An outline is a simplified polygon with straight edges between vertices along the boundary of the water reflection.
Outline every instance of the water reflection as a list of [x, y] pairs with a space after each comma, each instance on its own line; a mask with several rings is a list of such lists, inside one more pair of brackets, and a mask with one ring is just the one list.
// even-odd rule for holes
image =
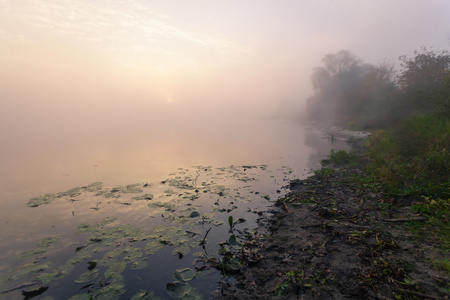
[[[214, 255], [218, 250], [218, 243], [227, 237], [227, 217], [231, 214], [245, 218], [246, 222], [240, 229], [256, 227], [257, 216], [271, 204], [267, 199], [275, 200], [279, 196], [277, 192], [292, 179], [304, 177], [329, 152], [331, 145], [337, 149], [346, 146], [341, 141], [334, 145], [315, 131], [296, 124], [249, 120], [236, 123], [227, 128], [196, 126], [177, 131], [172, 128], [158, 132], [140, 132], [108, 139], [81, 140], [77, 139], [57, 143], [51, 148], [32, 149], [19, 159], [9, 161], [11, 173], [3, 174], [2, 204], [6, 209], [2, 210], [1, 255], [0, 271], [2, 275], [7, 274], [23, 262], [13, 259], [25, 251], [34, 248], [49, 236], [58, 236], [57, 247], [46, 254], [50, 258], [45, 262], [68, 276], [60, 280], [50, 279], [51, 288], [46, 294], [58, 296], [58, 291], [67, 293], [81, 274], [80, 266], [88, 260], [98, 259], [113, 247], [124, 247], [134, 238], [137, 244], [129, 244], [131, 251], [139, 251], [149, 264], [157, 268], [154, 255], [161, 256], [170, 264], [174, 264], [156, 288], [144, 285], [139, 286], [165, 296], [164, 286], [177, 268], [192, 266], [199, 237], [203, 236], [209, 227], [215, 228], [209, 237], [208, 255]], [[124, 245], [114, 239], [73, 263], [69, 262], [74, 249], [89, 249], [103, 231], [90, 231], [80, 234], [80, 224], [90, 224], [88, 228], [97, 228], [97, 222], [111, 217], [116, 218], [108, 228], [122, 232], [130, 230], [143, 230], [147, 236], [125, 236]], [[162, 224], [166, 229], [155, 236], [160, 246], [162, 237], [171, 228], [180, 228], [181, 232], [194, 232], [196, 242], [187, 248], [171, 239], [167, 244], [172, 248], [155, 252], [148, 250], [148, 235]], [[206, 286], [212, 287], [219, 276], [217, 272], [191, 283], [205, 295], [211, 292]], [[88, 184], [97, 181], [103, 182], [100, 188], [91, 190]], [[52, 194], [31, 202], [31, 207], [24, 206], [31, 198], [46, 194]], [[100, 272], [107, 272], [110, 262], [102, 261]], [[127, 269], [124, 280], [128, 282], [127, 276], [134, 273], [125, 266], [116, 266]], [[174, 254], [181, 253], [184, 258], [180, 264]], [[60, 193], [76, 186], [87, 187]], [[51, 199], [50, 203], [40, 205], [42, 199]], [[127, 285], [127, 295], [132, 297], [132, 292]], [[42, 260], [38, 249], [36, 261]], [[8, 281], [8, 288], [18, 286]], [[186, 240], [188, 236], [182, 235], [181, 239]], [[152, 271], [150, 276], [158, 276]]]

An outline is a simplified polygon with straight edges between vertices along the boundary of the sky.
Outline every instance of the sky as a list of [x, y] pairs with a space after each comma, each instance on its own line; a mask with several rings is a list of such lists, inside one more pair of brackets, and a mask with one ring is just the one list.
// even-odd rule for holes
[[396, 63], [400, 55], [409, 54], [423, 46], [439, 50], [450, 49], [450, 0], [386, 0], [368, 1], [352, 0], [280, 1], [258, 0], [239, 1], [173, 0], [158, 1], [150, 0], [0, 0], [0, 95], [2, 131], [0, 137], [18, 132], [57, 132], [75, 128], [72, 124], [83, 118], [85, 124], [84, 131], [102, 117], [96, 126], [113, 126], [125, 111], [130, 113], [127, 122], [132, 123], [150, 113], [153, 119], [160, 121], [167, 116], [197, 115], [200, 119], [237, 114], [267, 114], [278, 109], [289, 110], [283, 103], [302, 104], [311, 92], [310, 77], [313, 68], [319, 65], [322, 56], [347, 48], [366, 62], [376, 64], [386, 59]]

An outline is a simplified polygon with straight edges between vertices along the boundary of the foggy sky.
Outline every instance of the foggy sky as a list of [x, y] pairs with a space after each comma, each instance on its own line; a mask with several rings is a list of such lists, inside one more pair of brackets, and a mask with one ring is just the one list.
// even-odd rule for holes
[[411, 0], [360, 1], [356, 0], [282, 1], [257, 0], [243, 1], [55, 0], [0, 0], [0, 137], [4, 140], [19, 134], [30, 138], [50, 132], [55, 135], [80, 131], [87, 132], [89, 128], [118, 130], [125, 125], [139, 127], [162, 121], [170, 124], [173, 120], [195, 115], [195, 119], [223, 119], [242, 114], [267, 114], [284, 101], [302, 103], [311, 92], [309, 76], [325, 54], [348, 49], [366, 62], [375, 64], [386, 58], [395, 63], [400, 55], [409, 54], [423, 46], [440, 50], [450, 48], [450, 0], [415, 1]]

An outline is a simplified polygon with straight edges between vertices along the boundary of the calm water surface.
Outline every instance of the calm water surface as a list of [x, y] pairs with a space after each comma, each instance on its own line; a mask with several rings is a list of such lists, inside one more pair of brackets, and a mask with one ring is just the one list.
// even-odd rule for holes
[[[289, 180], [307, 176], [332, 149], [347, 148], [343, 141], [336, 140], [332, 143], [317, 130], [307, 126], [275, 120], [258, 120], [244, 119], [226, 123], [211, 118], [206, 121], [191, 122], [189, 127], [165, 123], [142, 128], [140, 124], [95, 131], [89, 134], [79, 133], [8, 138], [9, 143], [2, 147], [0, 196], [2, 229], [0, 233], [0, 280], [3, 299], [24, 298], [21, 292], [49, 288], [35, 298], [56, 299], [66, 298], [85, 299], [93, 295], [122, 298], [150, 299], [150, 295], [167, 298], [190, 294], [194, 299], [210, 298], [221, 275], [215, 268], [207, 268], [206, 258], [219, 258], [219, 242], [228, 240], [230, 236], [228, 221], [229, 215], [240, 224], [234, 225], [238, 238], [257, 227], [256, 219], [284, 192]], [[181, 278], [174, 273], [184, 269], [189, 278]], [[205, 248], [198, 246], [208, 230]]]

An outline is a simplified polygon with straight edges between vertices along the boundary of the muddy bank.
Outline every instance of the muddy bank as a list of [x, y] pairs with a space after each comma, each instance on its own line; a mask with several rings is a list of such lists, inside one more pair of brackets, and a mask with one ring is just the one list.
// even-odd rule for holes
[[[450, 298], [448, 273], [434, 269], [431, 261], [448, 258], [448, 254], [433, 247], [433, 237], [425, 237], [419, 242], [415, 236], [406, 230], [405, 224], [407, 220], [414, 219], [418, 222], [426, 221], [424, 217], [415, 214], [411, 208], [412, 204], [421, 199], [389, 199], [373, 186], [358, 184], [354, 179], [361, 175], [362, 167], [365, 163], [361, 154], [364, 150], [361, 142], [352, 146], [358, 155], [358, 162], [352, 166], [339, 167], [331, 165], [326, 165], [334, 172], [323, 172], [304, 180], [291, 182], [291, 193], [278, 200], [275, 210], [275, 215], [266, 223], [270, 228], [270, 234], [248, 241], [239, 254], [243, 267], [239, 273], [225, 277], [215, 298], [221, 299], [346, 299], [446, 299]], [[386, 203], [395, 204], [388, 210], [384, 207]]]

